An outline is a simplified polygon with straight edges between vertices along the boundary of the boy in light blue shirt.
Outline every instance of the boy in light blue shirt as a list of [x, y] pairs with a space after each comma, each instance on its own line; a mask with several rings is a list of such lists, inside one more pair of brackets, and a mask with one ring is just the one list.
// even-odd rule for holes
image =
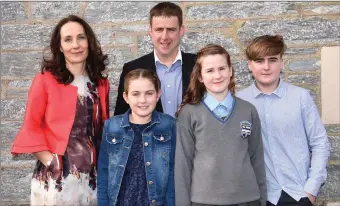
[[268, 199], [267, 206], [280, 205], [313, 205], [320, 189], [326, 180], [327, 172], [326, 168], [330, 151], [330, 147], [326, 131], [320, 118], [316, 105], [307, 90], [287, 83], [280, 79], [280, 73], [283, 68], [283, 61], [282, 56], [286, 48], [282, 36], [277, 35], [275, 36], [266, 35], [255, 38], [249, 45], [246, 51], [249, 69], [252, 73], [255, 79], [255, 83], [236, 94], [239, 97], [253, 104], [256, 108], [259, 114], [262, 126], [261, 130], [263, 139], [265, 163], [266, 167], [267, 191]]

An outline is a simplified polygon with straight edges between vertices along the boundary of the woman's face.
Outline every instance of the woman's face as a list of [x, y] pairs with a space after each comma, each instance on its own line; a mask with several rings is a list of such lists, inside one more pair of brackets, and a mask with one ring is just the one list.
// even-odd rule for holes
[[87, 58], [88, 54], [88, 40], [83, 27], [82, 25], [76, 22], [68, 22], [61, 27], [60, 34], [61, 39], [60, 40], [60, 50], [64, 53], [65, 59], [67, 65], [81, 64], [85, 62]]

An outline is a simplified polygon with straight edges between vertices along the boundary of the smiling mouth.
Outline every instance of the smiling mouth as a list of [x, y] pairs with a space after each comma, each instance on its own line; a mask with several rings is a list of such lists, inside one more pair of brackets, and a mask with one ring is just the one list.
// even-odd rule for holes
[[138, 108], [143, 109], [147, 109], [149, 107], [147, 106], [138, 106]]

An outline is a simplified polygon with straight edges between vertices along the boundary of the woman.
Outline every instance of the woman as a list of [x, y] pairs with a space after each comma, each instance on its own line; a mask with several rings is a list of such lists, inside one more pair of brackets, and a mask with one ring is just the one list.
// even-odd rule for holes
[[106, 65], [107, 55], [104, 55], [92, 29], [84, 20], [74, 15], [70, 15], [59, 22], [52, 33], [49, 49], [51, 53], [49, 58], [44, 57], [41, 72], [36, 75], [29, 91], [24, 122], [13, 144], [12, 154], [16, 155], [22, 153], [32, 153], [38, 160], [35, 167], [31, 184], [31, 205], [96, 205], [96, 162], [101, 140], [103, 123], [109, 116], [108, 104], [109, 84], [107, 78], [103, 75]]

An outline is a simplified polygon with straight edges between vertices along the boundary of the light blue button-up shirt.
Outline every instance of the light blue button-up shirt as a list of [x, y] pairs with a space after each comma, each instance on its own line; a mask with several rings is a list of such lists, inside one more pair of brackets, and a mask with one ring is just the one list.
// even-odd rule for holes
[[233, 100], [234, 99], [228, 90], [227, 96], [220, 102], [208, 93], [206, 92], [204, 96], [204, 100], [203, 101], [207, 106], [217, 117], [222, 118], [228, 116], [229, 116], [230, 112], [232, 108]]
[[307, 197], [306, 192], [316, 197], [322, 184], [326, 181], [327, 173], [326, 167], [330, 153], [330, 147], [326, 131], [320, 118], [316, 105], [307, 90], [281, 81], [275, 91], [267, 95], [258, 90], [254, 84], [235, 95], [253, 104], [256, 108], [259, 114], [261, 122], [266, 171], [267, 185], [268, 201], [276, 205], [283, 190], [296, 200], [298, 201], [303, 197]]
[[161, 92], [162, 90], [161, 99], [163, 112], [170, 115], [174, 117], [179, 105], [181, 104], [182, 100], [182, 56], [180, 50], [179, 50], [177, 55], [173, 63], [169, 69], [165, 64], [160, 61], [155, 52], [154, 51], [156, 70], [157, 74], [161, 82]]

